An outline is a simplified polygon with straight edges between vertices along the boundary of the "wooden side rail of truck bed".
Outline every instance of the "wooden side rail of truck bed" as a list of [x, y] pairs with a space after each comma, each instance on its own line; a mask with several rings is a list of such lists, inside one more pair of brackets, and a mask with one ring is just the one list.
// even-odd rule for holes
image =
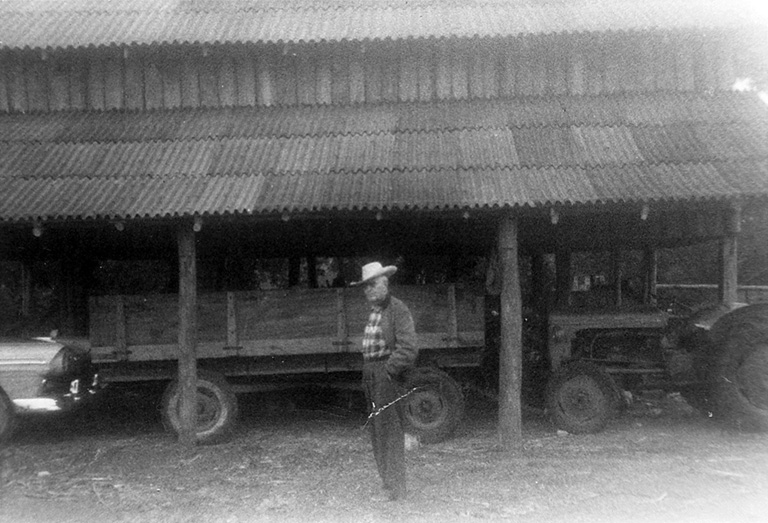
[[[289, 289], [232, 292], [204, 293], [198, 297], [198, 333], [197, 358], [202, 359], [242, 357], [291, 356], [350, 353], [358, 352], [369, 308], [360, 290], [353, 288], [328, 288], [312, 289], [293, 288]], [[175, 294], [94, 296], [90, 300], [90, 337], [91, 353], [94, 363], [119, 362], [147, 362], [177, 359], [178, 298]], [[481, 292], [455, 285], [393, 286], [393, 293], [408, 305], [414, 317], [420, 349], [453, 349], [461, 347], [482, 347], [484, 343], [484, 300]]]

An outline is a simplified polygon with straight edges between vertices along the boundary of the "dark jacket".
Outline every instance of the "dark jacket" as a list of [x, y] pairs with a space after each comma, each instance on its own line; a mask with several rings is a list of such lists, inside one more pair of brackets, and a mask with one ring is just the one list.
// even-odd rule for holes
[[382, 318], [381, 322], [382, 332], [388, 349], [392, 351], [386, 364], [386, 369], [390, 376], [399, 378], [404, 370], [413, 366], [418, 356], [417, 341], [413, 318], [407, 306], [401, 301], [389, 294], [382, 307]]

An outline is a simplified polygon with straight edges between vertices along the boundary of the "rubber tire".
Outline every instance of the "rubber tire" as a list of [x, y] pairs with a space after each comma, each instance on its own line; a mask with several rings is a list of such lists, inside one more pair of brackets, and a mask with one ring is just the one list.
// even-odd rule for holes
[[407, 398], [401, 411], [406, 432], [417, 435], [422, 443], [436, 443], [444, 440], [451, 436], [464, 416], [464, 397], [460, 387], [456, 381], [447, 374], [439, 369], [427, 367], [417, 367], [406, 372], [404, 378], [405, 392], [412, 391]]
[[596, 433], [603, 430], [611, 418], [618, 413], [620, 406], [620, 399], [617, 392], [619, 389], [608, 374], [595, 365], [582, 362], [574, 362], [565, 365], [550, 378], [547, 388], [547, 408], [554, 425], [559, 429], [575, 434]]
[[[238, 414], [238, 407], [237, 398], [229, 384], [223, 376], [211, 371], [199, 370], [197, 376], [198, 406], [198, 417], [196, 431], [196, 441], [200, 444], [208, 444], [219, 443], [228, 439], [235, 427]], [[179, 433], [181, 425], [178, 413], [178, 407], [180, 388], [179, 380], [174, 380], [167, 386], [162, 399], [162, 415], [163, 423], [167, 430]]]
[[716, 353], [713, 369], [714, 373], [710, 377], [712, 384], [712, 407], [714, 418], [727, 422], [739, 430], [764, 432], [768, 431], [768, 304], [758, 304], [738, 309], [724, 316], [713, 326], [711, 334]]
[[15, 430], [17, 423], [17, 416], [15, 412], [15, 408], [13, 403], [3, 389], [0, 387], [0, 445], [1, 445], [8, 441]]

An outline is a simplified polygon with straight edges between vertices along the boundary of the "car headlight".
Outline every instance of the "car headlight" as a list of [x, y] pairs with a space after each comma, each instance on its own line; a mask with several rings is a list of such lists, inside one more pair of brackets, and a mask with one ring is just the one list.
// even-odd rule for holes
[[53, 376], [72, 374], [76, 373], [88, 364], [88, 355], [84, 351], [73, 348], [74, 347], [65, 346], [57, 352], [53, 359], [49, 362], [48, 375]]

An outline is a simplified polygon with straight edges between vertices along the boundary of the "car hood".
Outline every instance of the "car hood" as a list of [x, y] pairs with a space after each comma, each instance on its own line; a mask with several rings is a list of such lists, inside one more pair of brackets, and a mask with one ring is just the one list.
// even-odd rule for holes
[[63, 346], [63, 344], [51, 341], [41, 340], [12, 340], [0, 339], [0, 365], [4, 366], [13, 365], [47, 365], [54, 357]]

